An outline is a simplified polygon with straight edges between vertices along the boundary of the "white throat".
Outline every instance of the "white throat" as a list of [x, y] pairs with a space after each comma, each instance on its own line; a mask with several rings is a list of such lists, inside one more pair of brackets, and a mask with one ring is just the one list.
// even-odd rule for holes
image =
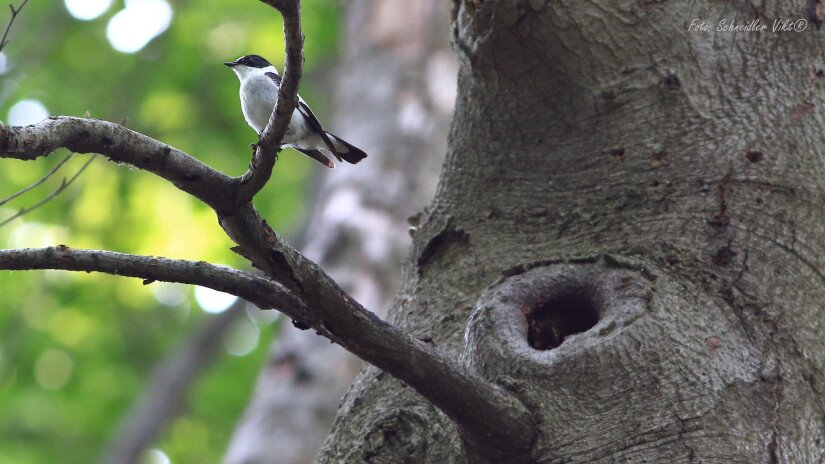
[[251, 67], [244, 65], [238, 65], [231, 68], [238, 77], [242, 83], [252, 78], [262, 76], [269, 72], [276, 73], [277, 75], [277, 71], [274, 66], [270, 66], [263, 68], [257, 68]]

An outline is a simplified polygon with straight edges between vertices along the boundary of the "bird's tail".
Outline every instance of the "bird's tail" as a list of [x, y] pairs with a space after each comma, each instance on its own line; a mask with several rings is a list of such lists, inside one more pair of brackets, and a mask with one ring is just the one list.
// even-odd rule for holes
[[367, 157], [366, 153], [358, 148], [331, 133], [327, 132], [326, 134], [330, 139], [335, 149], [334, 153], [338, 158], [353, 164], [355, 164]]

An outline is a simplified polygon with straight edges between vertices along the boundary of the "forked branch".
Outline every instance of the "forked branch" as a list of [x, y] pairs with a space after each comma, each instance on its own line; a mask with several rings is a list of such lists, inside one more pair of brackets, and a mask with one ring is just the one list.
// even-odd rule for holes
[[3, 199], [0, 202], [0, 206], [4, 205], [18, 197], [28, 192], [42, 184], [58, 171], [74, 155], [71, 152], [42, 177], [36, 181], [29, 185]]
[[25, 6], [28, 2], [28, 0], [23, 0], [21, 4], [16, 8], [13, 5], [9, 4], [9, 7], [11, 11], [11, 16], [8, 22], [3, 34], [2, 39], [0, 39], [0, 51], [2, 51], [8, 43], [8, 39], [9, 33], [12, 27], [20, 12]]
[[[21, 208], [18, 212], [7, 218], [0, 221], [0, 227], [5, 225], [26, 214], [39, 208], [52, 200], [77, 180], [80, 175], [82, 174], [95, 158], [93, 154], [81, 167], [74, 175], [67, 179], [62, 179], [60, 185], [49, 194], [32, 205], [27, 207]], [[35, 186], [40, 184], [53, 174], [68, 158], [68, 157], [62, 161], [51, 171], [45, 176], [33, 184], [8, 198], [13, 198], [29, 190]]]

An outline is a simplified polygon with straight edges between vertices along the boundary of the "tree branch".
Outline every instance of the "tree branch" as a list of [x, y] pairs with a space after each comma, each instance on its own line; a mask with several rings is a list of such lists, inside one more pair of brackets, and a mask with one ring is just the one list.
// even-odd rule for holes
[[1, 206], [24, 194], [40, 185], [47, 180], [59, 170], [74, 154], [70, 152], [70, 153], [48, 172], [42, 177], [33, 183], [9, 196], [0, 201], [0, 206]]
[[484, 451], [495, 454], [494, 463], [523, 462], [537, 431], [528, 411], [514, 396], [424, 343], [375, 316], [342, 290], [318, 265], [304, 257], [273, 231], [251, 206], [247, 205], [230, 215], [218, 215], [221, 225], [239, 246], [239, 251], [257, 267], [280, 281], [307, 305], [306, 318], [296, 320], [301, 325], [309, 327], [363, 359], [388, 372], [412, 387], [455, 421], [468, 443], [482, 449], [494, 435], [497, 443], [509, 443], [511, 448]]
[[58, 116], [50, 118], [31, 126], [19, 127], [0, 126], [0, 158], [11, 158], [23, 160], [33, 160], [50, 154], [60, 148], [66, 148], [75, 153], [99, 153], [118, 163], [126, 163], [153, 173], [170, 181], [178, 188], [194, 196], [218, 211], [231, 210], [233, 202], [231, 192], [235, 191], [237, 183], [230, 177], [215, 170], [193, 157], [164, 143], [115, 123], [94, 119]]
[[[195, 284], [237, 295], [263, 308], [276, 307], [300, 325], [308, 327], [408, 384], [448, 415], [458, 426], [468, 443], [500, 463], [523, 462], [529, 452], [536, 430], [528, 411], [513, 395], [429, 346], [376, 317], [339, 288], [337, 284], [314, 263], [298, 253], [270, 228], [248, 200], [269, 178], [275, 155], [254, 166], [251, 187], [244, 186], [244, 177], [230, 178], [183, 152], [147, 136], [113, 123], [91, 119], [56, 117], [28, 127], [0, 127], [0, 158], [35, 159], [63, 147], [79, 153], [100, 153], [115, 161], [128, 163], [169, 180], [180, 189], [202, 200], [216, 211], [221, 225], [232, 240], [239, 245], [234, 249], [279, 283], [244, 272], [205, 263], [127, 255], [103, 251], [72, 250], [65, 246], [45, 249], [0, 251], [0, 269], [59, 269], [103, 272], [147, 279]], [[302, 59], [294, 53], [300, 34], [297, 0], [263, 0], [284, 13], [285, 34], [293, 35], [286, 66], [300, 69]], [[275, 142], [273, 118], [279, 120], [277, 109], [271, 117], [257, 154], [266, 155], [266, 144]], [[289, 87], [283, 83], [279, 100], [284, 102], [285, 115], [291, 115], [295, 101], [288, 102], [284, 93]], [[491, 438], [511, 446], [495, 450], [485, 449]], [[293, 76], [295, 89], [299, 79]]]
[[501, 452], [521, 456], [530, 448], [535, 429], [528, 412], [512, 395], [407, 334], [377, 318], [340, 289], [318, 266], [298, 253], [270, 228], [250, 203], [232, 211], [225, 192], [233, 192], [233, 180], [180, 151], [149, 137], [109, 122], [89, 119], [58, 117], [27, 127], [0, 127], [0, 158], [35, 159], [63, 146], [77, 152], [97, 152], [117, 161], [126, 162], [158, 174], [216, 209], [221, 226], [238, 246], [236, 250], [280, 284], [238, 271], [209, 265], [161, 258], [133, 257], [111, 252], [79, 252], [67, 255], [68, 247], [40, 250], [13, 250], [0, 252], [0, 269], [56, 269], [97, 271], [143, 278], [195, 284], [238, 295], [263, 308], [276, 307], [298, 323], [309, 327], [365, 360], [401, 379], [442, 410], [457, 423], [470, 443], [483, 444], [492, 436], [500, 437], [499, 443], [510, 443], [514, 449]]
[[[298, 101], [297, 96], [303, 69], [303, 36], [300, 23], [300, 0], [260, 0], [281, 12], [283, 17], [286, 54], [283, 79], [280, 86], [276, 105], [258, 142], [248, 171], [242, 176], [233, 178], [223, 175], [188, 155], [156, 140], [111, 122], [83, 118], [55, 117], [32, 126], [8, 128], [0, 125], [0, 157], [23, 159], [32, 159], [49, 154], [58, 148], [65, 147], [74, 152], [83, 153], [93, 152], [102, 154], [115, 161], [128, 163], [157, 174], [171, 181], [179, 188], [197, 197], [217, 211], [229, 211], [249, 202], [270, 178], [281, 144]], [[19, 12], [28, 0], [16, 9], [11, 5], [12, 15], [0, 46], [5, 45], [6, 36]]]
[[283, 75], [275, 106], [267, 124], [258, 142], [247, 172], [242, 176], [235, 200], [237, 207], [251, 201], [255, 194], [262, 189], [271, 176], [281, 144], [298, 101], [298, 91], [303, 69], [303, 35], [301, 31], [299, 0], [260, 0], [281, 12], [284, 23], [284, 33], [286, 56]]
[[[95, 158], [93, 154], [81, 167], [73, 176], [68, 179], [64, 178], [56, 189], [48, 195], [31, 206], [22, 208], [16, 213], [0, 222], [1, 227], [18, 218], [44, 205], [56, 197], [73, 183], [85, 170]], [[34, 184], [19, 192], [11, 197], [11, 199], [37, 185], [46, 179], [62, 165], [68, 157], [63, 161], [54, 169], [43, 178]]]
[[238, 246], [236, 250], [279, 283], [276, 290], [281, 299], [274, 303], [260, 286], [270, 290], [269, 281], [249, 274], [201, 263], [194, 264], [213, 271], [209, 279], [202, 278], [189, 262], [157, 258], [135, 257], [139, 261], [119, 259], [130, 256], [109, 252], [83, 252], [75, 259], [65, 259], [67, 247], [60, 249], [33, 250], [35, 255], [17, 250], [0, 252], [0, 269], [58, 269], [96, 271], [200, 285], [240, 296], [263, 308], [291, 302], [278, 308], [297, 322], [309, 327], [365, 360], [390, 373], [415, 389], [454, 420], [470, 443], [483, 444], [492, 436], [500, 437], [499, 443], [510, 443], [513, 451], [502, 449], [502, 453], [523, 456], [531, 446], [535, 428], [525, 407], [509, 393], [407, 334], [377, 318], [340, 289], [316, 264], [303, 257], [271, 229], [250, 203], [232, 211], [225, 200], [234, 185], [231, 179], [184, 153], [149, 137], [109, 122], [87, 119], [59, 117], [26, 127], [0, 127], [0, 156], [31, 160], [63, 146], [77, 152], [97, 152], [117, 161], [127, 162], [171, 180], [179, 188], [195, 196], [216, 209], [221, 226]]
[[511, 443], [512, 449], [499, 449], [499, 462], [510, 462], [503, 460], [506, 455], [516, 458], [513, 462], [520, 462], [530, 448], [536, 430], [527, 409], [509, 393], [440, 353], [435, 349], [383, 321], [360, 305], [345, 293], [316, 265], [302, 256], [274, 235], [279, 247], [283, 247], [282, 259], [295, 264], [295, 277], [302, 286], [301, 302], [279, 284], [245, 272], [206, 263], [122, 254], [107, 251], [75, 250], [62, 246], [40, 249], [0, 250], [0, 269], [18, 270], [31, 269], [58, 269], [93, 272], [200, 285], [239, 296], [263, 308], [277, 308], [294, 320], [313, 328], [317, 332], [410, 385], [455, 421], [469, 443], [481, 447], [492, 436], [499, 438], [496, 443]]
[[19, 13], [27, 3], [29, 0], [23, 0], [19, 7], [15, 8], [13, 5], [9, 4], [9, 7], [11, 11], [11, 16], [3, 34], [2, 39], [0, 39], [0, 51], [2, 51], [8, 43], [8, 35], [11, 29], [13, 24]]
[[208, 263], [174, 259], [126, 254], [107, 251], [73, 249], [64, 245], [54, 247], [21, 249], [0, 250], [0, 269], [10, 270], [57, 269], [73, 271], [98, 272], [144, 279], [148, 283], [155, 281], [177, 282], [202, 286], [238, 296], [264, 309], [276, 308], [291, 317], [302, 317], [306, 307], [279, 284], [250, 273]]

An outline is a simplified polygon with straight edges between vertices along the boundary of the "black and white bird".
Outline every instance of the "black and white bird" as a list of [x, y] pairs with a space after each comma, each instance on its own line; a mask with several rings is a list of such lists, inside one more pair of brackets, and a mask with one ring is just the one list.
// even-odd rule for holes
[[[240, 80], [240, 97], [242, 111], [246, 121], [260, 136], [267, 124], [274, 107], [281, 82], [281, 78], [276, 69], [265, 59], [257, 55], [246, 55], [232, 62], [226, 62], [225, 65], [231, 68]], [[356, 164], [367, 156], [362, 150], [334, 135], [325, 131], [318, 120], [304, 100], [299, 95], [298, 105], [293, 113], [281, 145], [289, 146], [307, 155], [330, 168], [334, 168], [334, 164], [322, 151], [330, 152], [339, 161], [345, 161]]]

